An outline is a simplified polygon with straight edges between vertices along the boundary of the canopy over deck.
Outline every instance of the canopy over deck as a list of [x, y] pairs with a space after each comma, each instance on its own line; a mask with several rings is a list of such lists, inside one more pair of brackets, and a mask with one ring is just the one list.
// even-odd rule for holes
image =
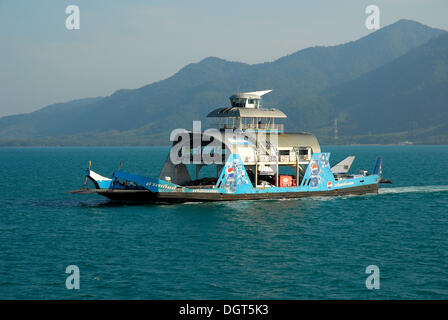
[[270, 90], [257, 91], [251, 92], [247, 92], [239, 93], [235, 94], [230, 97], [231, 100], [235, 98], [239, 98], [254, 99], [261, 99], [261, 95], [262, 96], [274, 90], [272, 89], [268, 89]]
[[287, 116], [281, 111], [277, 109], [246, 108], [236, 107], [225, 107], [223, 108], [219, 108], [214, 110], [207, 115], [207, 117], [212, 118], [224, 118], [228, 117], [245, 118], [287, 118]]

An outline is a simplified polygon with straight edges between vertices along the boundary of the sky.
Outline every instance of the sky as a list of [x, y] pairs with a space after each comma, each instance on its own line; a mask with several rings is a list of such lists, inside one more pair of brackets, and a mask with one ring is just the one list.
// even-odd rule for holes
[[[305, 48], [318, 45], [335, 45], [358, 39], [375, 31], [365, 28], [365, 21], [368, 16], [365, 12], [367, 5], [376, 5], [380, 10], [380, 26], [384, 27], [401, 19], [410, 19], [437, 28], [448, 30], [448, 0], [278, 0], [274, 1], [230, 0], [69, 0], [0, 0], [0, 116], [31, 112], [50, 104], [88, 97], [107, 96], [120, 89], [134, 89], [171, 76], [188, 63], [196, 63], [209, 56], [252, 64], [271, 61]], [[80, 30], [68, 30], [65, 23], [68, 16], [65, 12], [68, 5], [78, 5], [80, 12]]]

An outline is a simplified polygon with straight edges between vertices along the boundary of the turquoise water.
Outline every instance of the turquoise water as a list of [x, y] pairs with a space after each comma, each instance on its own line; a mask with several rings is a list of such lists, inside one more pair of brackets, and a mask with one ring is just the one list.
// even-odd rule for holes
[[[68, 195], [66, 191], [81, 187], [83, 171], [91, 159], [95, 171], [108, 175], [123, 161], [123, 171], [146, 175], [157, 175], [167, 154], [168, 148], [0, 148], [0, 299], [255, 299], [448, 299], [448, 146], [330, 146], [322, 149], [332, 152], [332, 164], [348, 155], [357, 155], [353, 168], [372, 170], [377, 155], [383, 155], [384, 176], [395, 184], [386, 186], [376, 195], [289, 200], [250, 201], [172, 205], [112, 205], [99, 196]], [[380, 290], [368, 290], [365, 285], [367, 265], [378, 265], [380, 272]], [[80, 268], [80, 290], [67, 290], [65, 268], [73, 264]]]

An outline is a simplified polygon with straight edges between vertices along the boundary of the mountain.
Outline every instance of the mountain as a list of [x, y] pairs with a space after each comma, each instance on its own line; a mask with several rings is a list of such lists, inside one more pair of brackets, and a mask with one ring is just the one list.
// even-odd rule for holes
[[[213, 108], [228, 105], [228, 96], [238, 91], [274, 88], [275, 92], [266, 96], [265, 105], [272, 105], [284, 110], [288, 117], [286, 125], [290, 131], [317, 129], [325, 139], [330, 136], [329, 129], [334, 117], [347, 118], [347, 114], [355, 110], [353, 117], [363, 117], [361, 110], [364, 106], [359, 107], [354, 100], [349, 104], [343, 101], [357, 98], [350, 90], [350, 86], [357, 85], [367, 90], [361, 83], [367, 83], [365, 77], [371, 77], [381, 70], [387, 70], [402, 58], [421, 48], [429, 41], [445, 33], [445, 31], [431, 28], [413, 21], [401, 20], [360, 39], [337, 46], [308, 48], [271, 62], [252, 65], [211, 57], [185, 67], [171, 77], [134, 90], [120, 90], [107, 97], [84, 99], [49, 106], [32, 113], [0, 118], [0, 145], [64, 144], [102, 144], [106, 145], [137, 144], [151, 145], [167, 143], [170, 131], [175, 128], [191, 128], [192, 120], [205, 119], [205, 115]], [[361, 135], [369, 132], [346, 126], [344, 130], [347, 135]], [[425, 125], [433, 125], [431, 118]], [[401, 70], [398, 66], [390, 70]], [[385, 75], [377, 74], [378, 78]]]
[[383, 66], [365, 74], [356, 79], [327, 90], [324, 95], [327, 105], [331, 106], [331, 113], [333, 117], [339, 119], [339, 135], [344, 136], [355, 136], [369, 133], [375, 135], [389, 135], [395, 133], [406, 133], [403, 137], [409, 140], [421, 140], [430, 136], [441, 138], [441, 134], [446, 136], [444, 141], [433, 139], [432, 143], [448, 143], [448, 88], [448, 34], [445, 33], [423, 45], [411, 50], [406, 54]]

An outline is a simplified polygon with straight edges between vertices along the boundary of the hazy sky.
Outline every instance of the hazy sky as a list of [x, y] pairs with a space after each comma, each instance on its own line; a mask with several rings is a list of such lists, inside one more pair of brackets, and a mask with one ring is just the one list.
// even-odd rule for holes
[[[369, 33], [364, 24], [366, 18], [365, 9], [369, 4], [376, 4], [380, 9], [382, 27], [404, 18], [415, 20], [430, 26], [448, 30], [448, 0], [305, 0], [249, 1], [220, 0], [126, 0], [119, 1], [105, 0], [41, 0], [37, 1], [9, 0], [0, 0], [0, 116], [33, 111], [49, 104], [68, 101], [79, 98], [109, 95], [121, 88], [136, 88], [170, 76], [184, 66], [210, 56], [253, 64], [272, 60], [310, 46], [338, 44], [357, 39]], [[67, 30], [65, 26], [66, 15], [65, 8], [72, 3], [80, 7], [80, 30]]]

